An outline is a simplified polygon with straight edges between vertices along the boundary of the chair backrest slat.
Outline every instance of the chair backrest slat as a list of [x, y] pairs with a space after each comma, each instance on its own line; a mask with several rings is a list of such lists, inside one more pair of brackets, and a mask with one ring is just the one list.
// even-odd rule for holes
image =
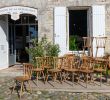
[[45, 58], [43, 57], [36, 57], [36, 63], [35, 68], [44, 68], [45, 62]]
[[63, 66], [63, 61], [64, 57], [53, 57], [53, 68], [56, 69], [61, 69]]
[[70, 68], [70, 69], [74, 68], [78, 68], [80, 64], [79, 65], [79, 60], [78, 56], [76, 56], [73, 54], [65, 54], [67, 55], [63, 55], [65, 56], [65, 61], [64, 59], [65, 63], [65, 65], [64, 63], [65, 68]]
[[24, 76], [28, 76], [31, 80], [32, 73], [33, 65], [29, 63], [23, 63], [23, 68]]

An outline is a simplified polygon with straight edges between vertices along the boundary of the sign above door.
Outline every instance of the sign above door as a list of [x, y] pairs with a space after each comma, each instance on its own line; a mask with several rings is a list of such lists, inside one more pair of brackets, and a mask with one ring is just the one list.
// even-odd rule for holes
[[12, 7], [8, 7], [0, 8], [0, 15], [7, 14], [11, 15], [11, 19], [16, 20], [18, 20], [21, 13], [22, 14], [31, 14], [36, 16], [36, 20], [38, 15], [37, 14], [37, 9], [28, 7], [16, 6], [10, 6]]

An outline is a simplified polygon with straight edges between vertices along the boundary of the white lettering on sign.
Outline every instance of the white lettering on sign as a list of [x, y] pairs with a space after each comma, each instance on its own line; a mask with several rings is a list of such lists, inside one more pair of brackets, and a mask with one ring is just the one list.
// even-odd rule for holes
[[5, 7], [0, 9], [0, 15], [7, 14], [11, 15], [11, 17], [14, 21], [15, 20], [19, 19], [19, 15], [22, 14], [31, 14], [36, 16], [37, 19], [37, 9], [26, 7], [16, 6], [12, 6], [10, 7]]

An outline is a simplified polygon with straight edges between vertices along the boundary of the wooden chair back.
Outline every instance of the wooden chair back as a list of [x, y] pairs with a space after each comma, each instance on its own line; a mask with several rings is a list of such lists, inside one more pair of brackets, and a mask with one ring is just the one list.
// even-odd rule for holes
[[53, 67], [51, 68], [56, 69], [61, 69], [63, 65], [63, 57], [53, 57], [53, 61], [52, 65]]
[[36, 68], [40, 68], [44, 69], [45, 62], [45, 58], [43, 57], [36, 57], [36, 64], [35, 66]]
[[65, 65], [64, 63], [65, 68], [70, 68], [71, 69], [76, 68], [76, 65], [78, 68], [79, 64], [78, 66], [79, 61], [78, 56], [73, 55], [75, 54], [69, 54], [71, 55], [66, 55], [65, 58]]
[[107, 37], [103, 37], [99, 36], [100, 37], [95, 37], [96, 43], [96, 53], [95, 57], [97, 57], [99, 47], [100, 48], [104, 48], [105, 51], [105, 48]]
[[83, 37], [84, 44], [83, 45], [83, 50], [85, 55], [85, 49], [88, 49], [89, 51], [89, 55], [92, 56], [93, 56], [93, 49], [92, 51], [93, 47], [92, 49], [93, 43], [93, 37]]
[[93, 37], [83, 37], [84, 45], [84, 47], [91, 48], [92, 46], [93, 41]]
[[107, 37], [95, 37], [96, 41], [96, 47], [99, 48], [105, 48], [105, 45]]
[[46, 56], [45, 58], [44, 56], [45, 62], [45, 67], [47, 68], [51, 68], [53, 63], [53, 57], [51, 56]]
[[108, 63], [109, 63], [107, 59], [99, 59], [101, 58], [97, 59], [99, 58], [95, 59], [94, 70], [96, 68], [97, 69], [101, 69], [102, 71], [106, 71], [107, 69], [107, 67]]
[[23, 63], [23, 72], [24, 76], [28, 76], [31, 80], [32, 73], [33, 65], [29, 63]]
[[108, 58], [108, 67], [110, 70], [110, 55]]
[[93, 70], [94, 66], [93, 68], [94, 64], [93, 59], [89, 56], [83, 56], [81, 59], [82, 62], [81, 63], [80, 69], [87, 70]]

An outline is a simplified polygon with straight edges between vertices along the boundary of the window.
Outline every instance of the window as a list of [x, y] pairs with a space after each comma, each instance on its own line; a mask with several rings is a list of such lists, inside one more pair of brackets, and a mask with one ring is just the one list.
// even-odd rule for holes
[[69, 50], [73, 51], [74, 50], [82, 50], [83, 45], [83, 41], [82, 37], [88, 36], [87, 35], [87, 10], [69, 10]]

